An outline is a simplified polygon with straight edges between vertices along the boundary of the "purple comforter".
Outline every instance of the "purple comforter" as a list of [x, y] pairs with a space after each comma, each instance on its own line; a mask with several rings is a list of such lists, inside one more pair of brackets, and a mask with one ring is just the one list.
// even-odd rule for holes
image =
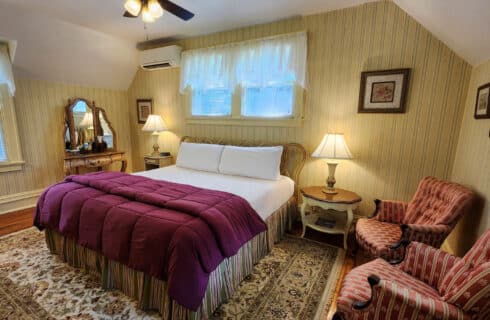
[[70, 176], [62, 182], [49, 187], [39, 198], [35, 215], [35, 225], [41, 229], [45, 227], [56, 230], [65, 236], [75, 239], [81, 245], [99, 252], [109, 258], [168, 282], [168, 292], [170, 297], [186, 308], [196, 310], [200, 305], [204, 296], [210, 274], [225, 258], [236, 254], [240, 247], [256, 235], [266, 230], [266, 225], [245, 199], [229, 193], [216, 191], [116, 172], [99, 172], [91, 174]]

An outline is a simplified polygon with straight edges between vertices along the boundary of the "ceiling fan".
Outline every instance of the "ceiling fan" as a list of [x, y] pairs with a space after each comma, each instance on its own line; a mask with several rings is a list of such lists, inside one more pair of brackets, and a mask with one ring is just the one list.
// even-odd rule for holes
[[164, 10], [169, 12], [185, 21], [190, 20], [194, 15], [193, 13], [185, 9], [170, 1], [166, 0], [126, 0], [124, 6], [126, 10], [123, 16], [130, 18], [136, 18], [141, 14], [143, 22], [149, 23], [153, 22], [157, 19], [163, 15]]

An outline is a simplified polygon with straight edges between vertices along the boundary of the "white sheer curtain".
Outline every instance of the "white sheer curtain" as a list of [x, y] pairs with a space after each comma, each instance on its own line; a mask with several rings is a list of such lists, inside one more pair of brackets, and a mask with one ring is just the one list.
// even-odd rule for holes
[[278, 81], [283, 82], [287, 80], [304, 88], [305, 84], [307, 47], [307, 39], [306, 32], [295, 33], [242, 42], [233, 43], [209, 48], [186, 51], [182, 54], [181, 84], [180, 88], [182, 93], [188, 88], [195, 90], [203, 90], [213, 88], [224, 88], [232, 90], [238, 85], [246, 86], [250, 85], [261, 87], [273, 84]]
[[9, 87], [9, 92], [13, 97], [15, 94], [15, 86], [13, 74], [12, 70], [12, 66], [8, 48], [7, 44], [0, 44], [0, 84], [5, 84]]

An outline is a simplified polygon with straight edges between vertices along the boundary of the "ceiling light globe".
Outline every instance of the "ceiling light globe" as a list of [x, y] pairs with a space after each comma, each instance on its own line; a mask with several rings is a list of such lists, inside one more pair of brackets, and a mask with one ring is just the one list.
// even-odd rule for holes
[[140, 0], [127, 0], [124, 5], [125, 9], [131, 14], [134, 16], [137, 16], [140, 12], [141, 8], [141, 4]]
[[150, 0], [148, 3], [148, 8], [151, 14], [155, 19], [160, 18], [163, 14], [164, 12], [161, 6], [157, 0]]
[[149, 6], [145, 6], [142, 10], [142, 20], [146, 23], [151, 23], [155, 21], [155, 19], [151, 13], [148, 7]]

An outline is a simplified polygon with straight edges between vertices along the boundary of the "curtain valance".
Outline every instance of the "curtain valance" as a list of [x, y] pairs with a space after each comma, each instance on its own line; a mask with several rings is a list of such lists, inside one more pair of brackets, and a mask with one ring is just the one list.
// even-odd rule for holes
[[289, 81], [303, 87], [305, 86], [307, 46], [307, 36], [305, 31], [296, 33], [227, 44], [225, 45], [182, 52], [181, 93], [189, 87], [195, 90], [202, 90], [212, 88], [223, 88], [232, 90], [236, 85], [259, 86], [274, 85], [275, 82]]

